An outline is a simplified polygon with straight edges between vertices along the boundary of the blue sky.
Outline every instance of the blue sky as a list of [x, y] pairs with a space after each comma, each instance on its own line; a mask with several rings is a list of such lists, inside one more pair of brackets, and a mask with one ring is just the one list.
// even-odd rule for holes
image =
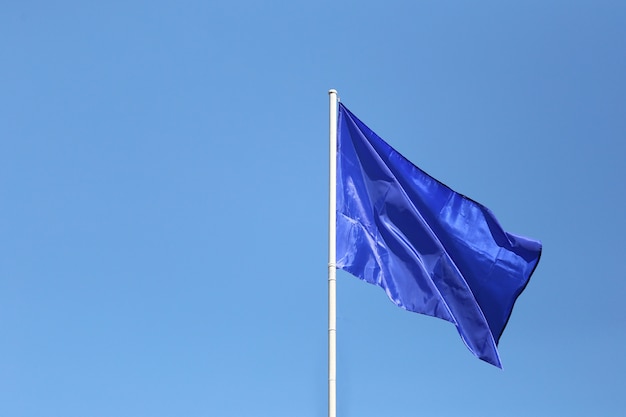
[[626, 372], [625, 184], [626, 86], [626, 3], [619, 1], [334, 1], [300, 2], [208, 1], [45, 2], [6, 2], [0, 10], [0, 411], [0, 415], [16, 417], [65, 416], [326, 416], [328, 89], [335, 88], [346, 105], [384, 139], [431, 175], [492, 209], [506, 230], [543, 241], [543, 259], [516, 306], [500, 343], [503, 371], [472, 357], [451, 324], [396, 308], [382, 291], [340, 271], [338, 275], [338, 416], [621, 416], [626, 406], [623, 377]]

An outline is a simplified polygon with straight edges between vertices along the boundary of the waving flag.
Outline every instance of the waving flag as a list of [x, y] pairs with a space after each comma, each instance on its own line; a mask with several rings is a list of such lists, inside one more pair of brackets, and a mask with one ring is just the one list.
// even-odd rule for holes
[[525, 287], [538, 263], [542, 247], [540, 242], [504, 231], [490, 210], [482, 205], [452, 190], [414, 165], [379, 137], [344, 106], [339, 103], [337, 161], [336, 258], [338, 267], [369, 283], [381, 286], [395, 304], [407, 310], [440, 318], [455, 324], [463, 340], [472, 353], [486, 362], [501, 367], [497, 346], [518, 297]]

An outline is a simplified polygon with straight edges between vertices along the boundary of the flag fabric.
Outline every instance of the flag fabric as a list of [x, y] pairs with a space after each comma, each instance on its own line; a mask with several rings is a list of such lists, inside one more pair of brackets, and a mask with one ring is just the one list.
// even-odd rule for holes
[[407, 310], [443, 319], [455, 324], [465, 344], [474, 355], [487, 362], [501, 368], [497, 345], [517, 299], [526, 286], [539, 261], [542, 247], [540, 242], [504, 231], [490, 210], [482, 205], [452, 190], [414, 165], [384, 141], [340, 103], [338, 119], [337, 183], [337, 267], [365, 281], [382, 287], [395, 304]]

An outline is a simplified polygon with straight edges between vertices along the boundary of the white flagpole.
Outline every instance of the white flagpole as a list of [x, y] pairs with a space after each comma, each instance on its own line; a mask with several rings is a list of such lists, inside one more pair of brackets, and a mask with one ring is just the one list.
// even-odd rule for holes
[[329, 196], [329, 227], [328, 280], [328, 390], [328, 417], [336, 417], [336, 167], [337, 163], [336, 159], [337, 155], [337, 103], [338, 99], [336, 89], [329, 90], [330, 110], [330, 133]]

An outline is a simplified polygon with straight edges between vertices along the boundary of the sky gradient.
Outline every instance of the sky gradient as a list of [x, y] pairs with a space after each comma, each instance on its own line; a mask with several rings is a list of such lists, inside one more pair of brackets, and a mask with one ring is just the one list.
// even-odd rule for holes
[[380, 136], [432, 176], [492, 209], [506, 230], [543, 241], [542, 260], [514, 310], [499, 346], [503, 371], [472, 357], [451, 323], [399, 310], [378, 288], [338, 271], [338, 416], [621, 416], [626, 408], [623, 379], [626, 372], [626, 276], [624, 272], [626, 213], [626, 4], [622, 1], [395, 1], [112, 1], [96, 3], [24, 1], [6, 3], [0, 10], [0, 392], [0, 415], [13, 417], [326, 416], [328, 89], [336, 88], [343, 103]]

